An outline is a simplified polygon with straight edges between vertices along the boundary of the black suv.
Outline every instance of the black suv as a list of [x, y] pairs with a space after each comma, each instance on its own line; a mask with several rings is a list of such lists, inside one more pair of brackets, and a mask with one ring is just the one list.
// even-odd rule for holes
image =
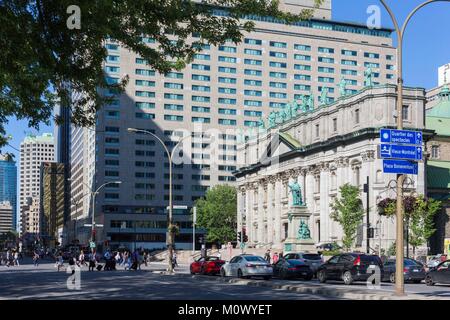
[[345, 253], [343, 254], [335, 255], [317, 269], [317, 278], [322, 284], [328, 280], [342, 280], [347, 285], [349, 285], [355, 281], [366, 281], [373, 273], [376, 265], [380, 270], [381, 274], [383, 274], [383, 265], [381, 259], [377, 256], [369, 255], [358, 253]]

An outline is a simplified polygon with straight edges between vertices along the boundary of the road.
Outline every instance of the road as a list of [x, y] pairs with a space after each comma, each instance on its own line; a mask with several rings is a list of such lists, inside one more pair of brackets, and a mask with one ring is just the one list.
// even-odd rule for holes
[[[80, 279], [81, 290], [68, 290], [66, 283], [69, 275], [62, 271], [58, 272], [52, 263], [48, 262], [35, 267], [31, 264], [26, 264], [19, 267], [10, 267], [0, 266], [0, 299], [151, 299], [172, 300], [176, 299], [185, 300], [296, 300], [322, 300], [331, 298], [317, 295], [300, 293], [292, 291], [275, 289], [268, 287], [262, 287], [228, 283], [217, 281], [211, 276], [190, 277], [187, 264], [176, 268], [176, 275], [164, 275], [156, 272], [165, 270], [165, 263], [153, 263], [139, 271], [125, 271], [120, 265], [117, 271], [100, 271], [88, 272], [86, 267], [82, 268]], [[430, 297], [437, 297], [450, 298], [450, 286], [440, 285], [429, 287], [423, 284], [405, 284], [406, 293], [419, 294], [425, 298]], [[325, 286], [330, 287], [350, 289], [340, 282], [330, 281], [325, 284], [320, 284], [317, 280], [307, 281], [271, 279], [270, 283], [279, 284]], [[381, 283], [381, 290], [387, 292], [394, 292], [394, 286], [389, 283]], [[368, 290], [365, 283], [355, 283], [350, 288]]]

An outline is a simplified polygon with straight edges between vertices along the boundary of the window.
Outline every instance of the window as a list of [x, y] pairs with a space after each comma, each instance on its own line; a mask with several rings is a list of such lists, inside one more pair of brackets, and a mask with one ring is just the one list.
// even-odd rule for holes
[[270, 81], [269, 86], [275, 88], [285, 89], [287, 88], [287, 84], [282, 82], [271, 82]]
[[221, 51], [231, 53], [236, 53], [237, 51], [236, 47], [224, 46], [219, 46], [219, 51]]
[[145, 91], [135, 91], [135, 95], [139, 97], [155, 98], [153, 97], [155, 97], [155, 92]]
[[337, 132], [337, 118], [333, 118], [332, 123], [333, 121], [333, 132]]
[[366, 58], [379, 59], [380, 55], [378, 53], [374, 53], [366, 52], [364, 54], [365, 59]]
[[324, 57], [318, 57], [318, 61], [323, 63], [327, 63], [334, 64], [334, 58]]
[[209, 113], [210, 112], [210, 108], [209, 107], [193, 106], [192, 107], [192, 111], [195, 112]]
[[237, 92], [235, 88], [226, 88], [222, 87], [218, 88], [218, 90], [219, 93], [230, 94], [236, 94], [236, 92]]
[[244, 53], [246, 54], [253, 55], [262, 55], [262, 50], [250, 49], [244, 49]]
[[296, 80], [311, 81], [311, 76], [309, 75], [299, 74], [295, 74], [294, 77], [295, 81]]
[[165, 99], [179, 100], [183, 100], [183, 95], [181, 94], [175, 94], [169, 93], [165, 93], [164, 96]]
[[210, 88], [209, 86], [193, 85], [192, 84], [192, 89], [193, 91], [210, 92]]
[[318, 67], [318, 71], [320, 72], [327, 73], [334, 73], [335, 71], [335, 69], [334, 68], [326, 67]]
[[140, 86], [154, 87], [155, 85], [155, 81], [141, 80], [135, 80], [135, 85]]
[[256, 127], [258, 126], [258, 122], [256, 121], [251, 121], [247, 120], [245, 121], [244, 122], [244, 126], [251, 127]]
[[224, 125], [236, 125], [236, 120], [232, 119], [219, 119], [218, 122], [219, 124]]
[[388, 70], [394, 70], [394, 65], [387, 65], [386, 68]]
[[210, 101], [210, 97], [200, 96], [192, 96], [192, 101], [198, 102], [202, 102], [209, 103]]
[[170, 72], [165, 75], [166, 78], [180, 79], [183, 79], [183, 73], [175, 72]]
[[153, 76], [155, 75], [155, 71], [147, 69], [135, 69], [135, 74], [138, 75], [149, 76]]
[[254, 45], [260, 45], [262, 44], [262, 40], [254, 39], [252, 39], [246, 38], [244, 42], [247, 44]]
[[206, 54], [194, 54], [194, 59], [201, 60], [210, 60], [210, 55]]
[[202, 75], [192, 74], [192, 80], [201, 81], [207, 81], [209, 82], [210, 80], [210, 76], [204, 75]]
[[256, 65], [261, 66], [262, 64], [262, 60], [248, 59], [244, 59], [244, 64], [252, 65]]
[[283, 42], [280, 42], [270, 41], [270, 46], [272, 47], [283, 48], [287, 48], [287, 43]]
[[392, 74], [388, 74], [387, 73], [386, 78], [390, 80], [394, 79], [394, 75]]
[[217, 59], [221, 62], [233, 63], [237, 63], [237, 59], [233, 57], [219, 56], [219, 59]]
[[225, 83], [236, 84], [236, 78], [220, 77], [219, 76], [218, 81], [221, 83]]
[[316, 138], [318, 138], [320, 134], [320, 128], [319, 124], [316, 124], [315, 127], [315, 132]]
[[106, 62], [120, 62], [120, 56], [114, 55], [108, 55], [106, 60], [108, 61]]
[[219, 114], [230, 115], [236, 115], [237, 113], [236, 109], [229, 109], [219, 108], [218, 110]]
[[394, 56], [392, 55], [386, 55], [386, 60], [390, 60], [388, 61], [394, 60]]
[[433, 145], [431, 149], [431, 158], [434, 159], [439, 159], [440, 155], [440, 147], [437, 145]]
[[308, 55], [296, 54], [294, 56], [295, 61], [296, 60], [312, 61], [311, 60], [311, 56]]
[[106, 48], [109, 50], [118, 50], [119, 46], [118, 48], [118, 45], [109, 43], [107, 45], [106, 43]]
[[218, 70], [219, 72], [230, 73], [236, 73], [236, 68], [226, 67], [220, 67], [219, 65]]
[[357, 72], [356, 70], [346, 69], [342, 69], [341, 72], [341, 74], [345, 75], [356, 76], [357, 76]]
[[141, 109], [154, 109], [155, 107], [155, 103], [147, 102], [135, 102], [135, 107]]
[[360, 120], [360, 111], [361, 110], [357, 109], [355, 111], [355, 124], [359, 124]]
[[[311, 86], [310, 85], [298, 84], [294, 84], [294, 90], [310, 91], [311, 90]], [[299, 99], [300, 99], [300, 97], [296, 98]]]
[[287, 63], [278, 62], [270, 61], [269, 64], [270, 67], [277, 68], [287, 68]]
[[307, 45], [299, 44], [295, 44], [294, 47], [295, 50], [307, 51], [311, 51], [311, 46]]
[[107, 66], [106, 67], [106, 72], [113, 73], [118, 73], [120, 72], [120, 68], [119, 67]]
[[218, 103], [223, 104], [228, 104], [235, 105], [237, 100], [236, 99], [224, 98], [218, 98]]
[[192, 122], [201, 123], [210, 123], [210, 118], [198, 117], [192, 117]]
[[318, 50], [321, 53], [327, 53], [332, 54], [334, 53], [334, 49], [333, 48], [319, 47]]
[[328, 77], [318, 77], [318, 81], [321, 82], [330, 83], [334, 83], [334, 78]]
[[244, 90], [244, 95], [249, 96], [257, 97], [261, 97], [262, 95], [262, 91], [256, 90]]
[[183, 84], [175, 83], [170, 83], [168, 82], [164, 83], [164, 85], [165, 88], [174, 89], [182, 89], [184, 88]]
[[270, 71], [269, 76], [275, 78], [280, 78], [284, 79], [287, 78], [287, 74], [286, 73], [278, 72], [271, 72]]
[[155, 114], [147, 113], [135, 113], [135, 117], [139, 119], [155, 119]]
[[258, 76], [262, 76], [262, 71], [258, 70], [250, 69], [245, 69], [244, 72], [245, 75]]
[[262, 101], [252, 100], [244, 100], [244, 104], [245, 106], [256, 107], [262, 107]]
[[353, 60], [348, 60], [345, 59], [341, 60], [341, 63], [342, 65], [357, 66], [357, 61]]
[[364, 65], [367, 68], [379, 68], [380, 66], [380, 64], [379, 63], [369, 62], [365, 62]]
[[210, 67], [209, 65], [197, 64], [192, 64], [192, 69], [196, 70], [209, 71], [210, 71]]
[[251, 80], [245, 79], [244, 82], [245, 85], [254, 86], [262, 86], [262, 81], [258, 80]]
[[183, 105], [171, 104], [164, 104], [164, 109], [166, 110], [183, 111]]
[[402, 117], [404, 121], [408, 121], [410, 120], [409, 117], [409, 106], [405, 106], [405, 104], [402, 108]]
[[286, 103], [276, 102], [270, 102], [269, 104], [270, 108], [284, 108], [286, 107]]
[[282, 58], [287, 58], [287, 53], [280, 52], [270, 51], [270, 55], [271, 57]]
[[311, 67], [310, 65], [296, 64], [294, 66], [295, 71], [296, 70], [300, 70], [311, 71]]
[[173, 115], [164, 115], [164, 120], [171, 121], [179, 121], [179, 122], [183, 121], [183, 116]]
[[357, 56], [357, 51], [347, 50], [341, 50], [341, 54], [347, 56]]
[[270, 92], [269, 94], [271, 98], [283, 99], [287, 99], [287, 95], [286, 93], [278, 92]]
[[245, 110], [244, 113], [245, 116], [256, 117], [260, 117], [262, 116], [262, 112], [258, 111], [255, 111]]

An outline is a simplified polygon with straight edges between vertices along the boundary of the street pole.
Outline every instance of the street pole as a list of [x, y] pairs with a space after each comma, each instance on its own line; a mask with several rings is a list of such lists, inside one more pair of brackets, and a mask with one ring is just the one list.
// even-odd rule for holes
[[193, 210], [193, 226], [192, 224], [193, 230], [193, 242], [192, 242], [193, 244], [192, 253], [195, 254], [195, 232], [196, 216], [196, 208], [194, 205]]
[[[405, 176], [401, 174], [397, 174], [397, 179], [396, 218], [396, 262], [395, 285], [395, 294], [399, 296], [404, 296], [404, 276], [403, 272], [404, 266], [404, 226], [403, 219], [404, 215], [403, 198], [403, 185]], [[397, 130], [403, 130], [403, 113], [402, 115], [403, 101], [403, 40], [406, 28], [411, 18], [418, 10], [427, 5], [434, 2], [450, 2], [450, 0], [429, 0], [417, 6], [407, 17], [401, 29], [393, 12], [384, 0], [380, 0], [380, 1], [388, 12], [391, 18], [395, 28], [398, 40], [397, 57], [398, 70], [397, 83], [398, 81], [397, 90]]]
[[370, 233], [370, 218], [369, 216], [370, 212], [369, 203], [370, 205], [369, 188], [369, 176], [367, 176], [367, 182], [365, 186], [367, 206], [366, 209], [366, 253], [369, 254], [370, 254], [370, 237], [369, 239]]

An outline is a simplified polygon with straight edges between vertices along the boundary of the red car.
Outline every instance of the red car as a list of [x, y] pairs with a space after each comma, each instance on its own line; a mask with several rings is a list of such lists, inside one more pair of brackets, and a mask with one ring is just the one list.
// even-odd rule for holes
[[192, 263], [191, 262], [190, 269], [190, 273], [193, 274], [200, 274], [207, 275], [218, 274], [220, 273], [220, 269], [223, 264], [226, 262], [222, 260], [217, 257], [213, 256], [209, 256], [205, 258], [201, 257]]

